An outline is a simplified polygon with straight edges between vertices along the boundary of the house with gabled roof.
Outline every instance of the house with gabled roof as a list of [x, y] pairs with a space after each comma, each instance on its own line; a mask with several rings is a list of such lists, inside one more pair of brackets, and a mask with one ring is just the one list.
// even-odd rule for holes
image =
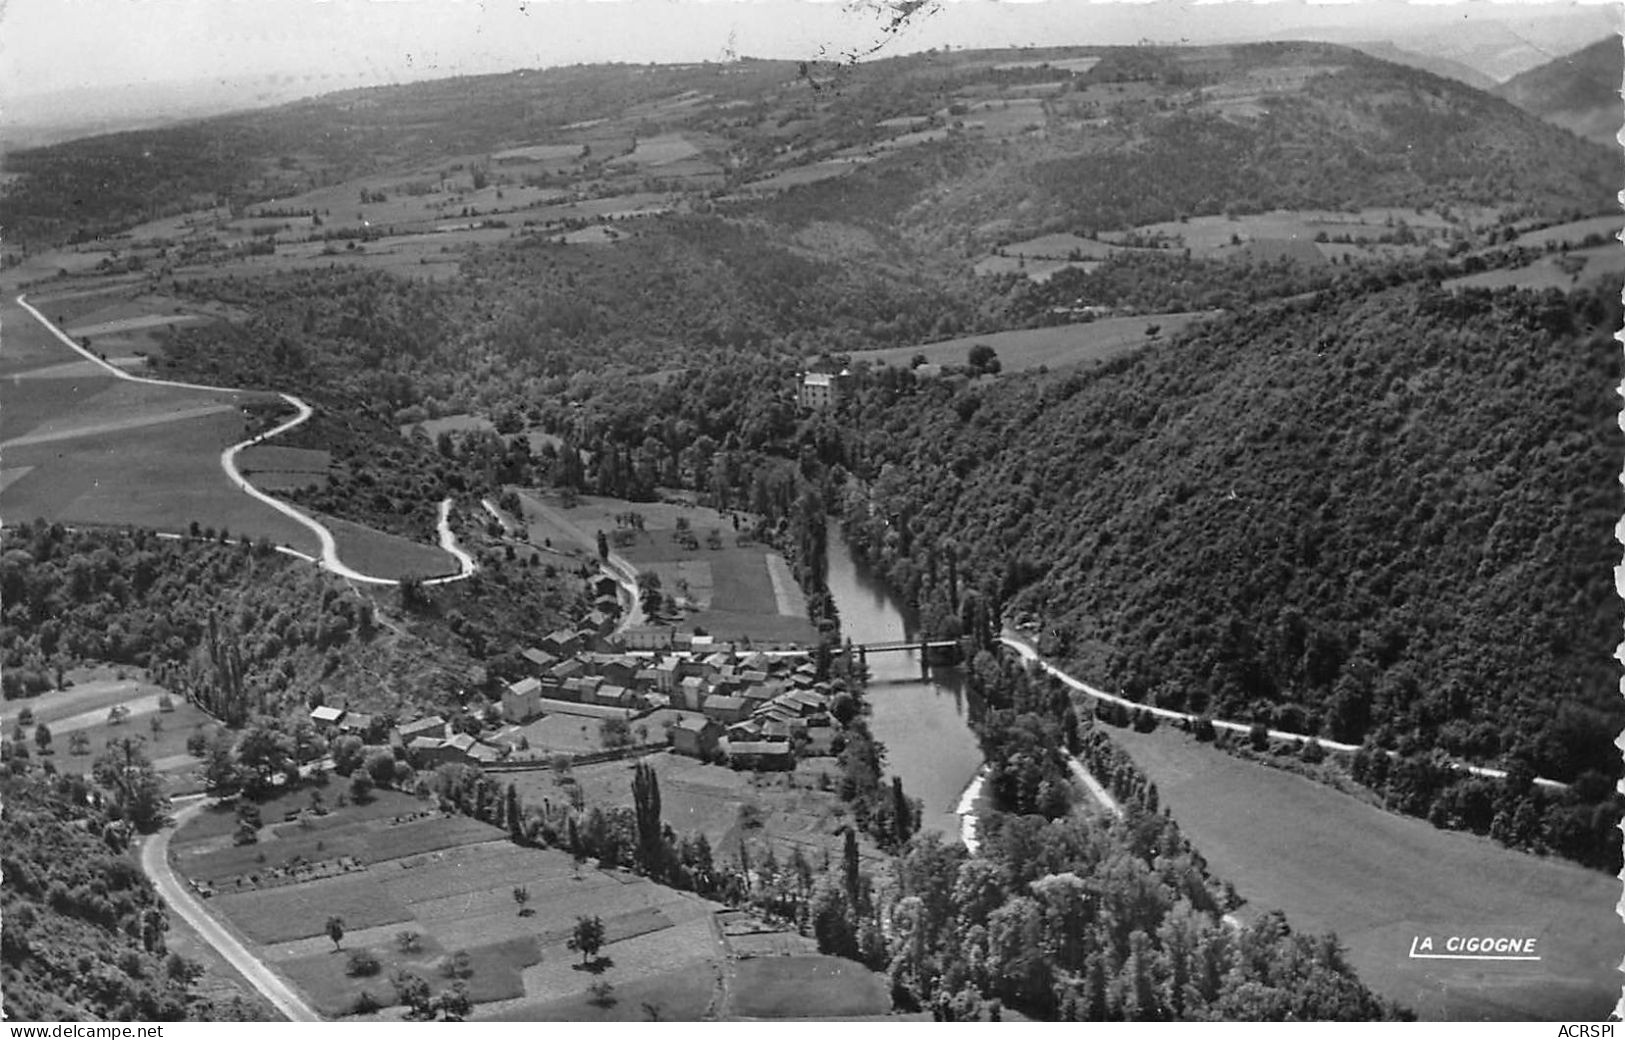
[[746, 702], [742, 697], [714, 695], [706, 698], [702, 709], [706, 715], [726, 724], [738, 721], [746, 716]]
[[311, 710], [308, 717], [318, 730], [329, 731], [336, 729], [346, 713], [345, 709], [322, 705]]
[[541, 644], [542, 649], [556, 657], [563, 658], [575, 653], [582, 647], [580, 636], [576, 632], [566, 629], [559, 629], [543, 637]]
[[678, 753], [701, 759], [710, 759], [716, 752], [724, 729], [716, 720], [701, 716], [680, 718], [670, 729], [672, 749]]
[[730, 741], [728, 749], [729, 764], [736, 769], [786, 770], [794, 768], [794, 754], [788, 741]]
[[445, 736], [446, 724], [445, 720], [436, 714], [397, 726], [397, 733], [402, 744], [410, 745], [411, 741], [419, 737], [443, 738]]
[[533, 670], [535, 674], [543, 674], [560, 660], [555, 656], [539, 648], [530, 647], [521, 651], [521, 655]]
[[696, 711], [701, 710], [705, 699], [709, 692], [709, 684], [704, 677], [691, 675], [680, 681], [674, 697], [683, 708]]
[[504, 718], [512, 722], [525, 722], [541, 714], [542, 681], [535, 677], [528, 677], [506, 687], [502, 695], [502, 706]]

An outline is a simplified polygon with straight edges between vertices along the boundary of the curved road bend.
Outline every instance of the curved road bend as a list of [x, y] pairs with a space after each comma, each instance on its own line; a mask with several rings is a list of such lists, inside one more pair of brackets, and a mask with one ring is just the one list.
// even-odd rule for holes
[[[379, 577], [354, 570], [340, 559], [334, 537], [327, 527], [290, 504], [260, 491], [242, 475], [236, 464], [236, 457], [242, 451], [297, 427], [312, 417], [313, 409], [295, 395], [283, 393], [279, 397], [296, 409], [296, 416], [271, 429], [224, 450], [220, 457], [222, 469], [234, 485], [258, 501], [304, 526], [313, 533], [321, 547], [319, 563], [326, 570], [353, 581], [381, 585], [399, 585], [399, 580]], [[26, 301], [26, 294], [19, 294], [15, 301], [64, 344], [86, 359], [98, 365], [115, 378], [132, 382], [206, 392], [243, 393], [251, 391], [135, 376], [107, 362], [79, 344], [48, 320], [41, 312]], [[440, 546], [458, 561], [458, 573], [425, 580], [426, 586], [465, 580], [477, 570], [477, 564], [470, 555], [458, 546], [448, 523], [452, 499], [446, 498], [440, 504], [438, 527]]]
[[[1177, 721], [1194, 722], [1198, 715], [1139, 703], [1121, 696], [1109, 694], [1075, 678], [1043, 658], [1030, 641], [1007, 629], [1000, 636], [1001, 643], [1017, 652], [1024, 662], [1035, 662], [1045, 671], [1070, 687], [1095, 699], [1122, 705], [1132, 710], [1146, 709], [1159, 718]], [[1455, 767], [1476, 776], [1497, 779], [1506, 778], [1504, 770], [1453, 761]], [[1251, 732], [1251, 725], [1226, 720], [1212, 719], [1213, 727], [1241, 733]], [[1312, 738], [1300, 733], [1271, 729], [1267, 731], [1271, 739], [1302, 742]], [[1317, 742], [1327, 749], [1351, 753], [1359, 750], [1359, 746], [1316, 737]], [[1567, 789], [1569, 784], [1538, 776], [1534, 781], [1537, 785], [1554, 789]], [[1397, 757], [1397, 752], [1389, 751], [1389, 757]]]
[[168, 860], [168, 851], [172, 834], [191, 817], [205, 808], [207, 800], [201, 798], [174, 814], [172, 825], [145, 838], [141, 848], [140, 860], [142, 868], [167, 903], [235, 968], [262, 996], [291, 1021], [322, 1021], [321, 1017], [285, 982], [249, 951], [202, 907], [201, 903], [175, 874]]

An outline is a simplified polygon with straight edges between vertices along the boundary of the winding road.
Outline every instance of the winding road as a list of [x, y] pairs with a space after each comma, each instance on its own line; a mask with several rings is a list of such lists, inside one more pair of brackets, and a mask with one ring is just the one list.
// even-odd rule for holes
[[[271, 429], [225, 449], [220, 455], [220, 463], [228, 479], [242, 491], [269, 507], [309, 529], [321, 545], [321, 556], [313, 561], [332, 573], [355, 582], [378, 585], [400, 585], [399, 580], [364, 573], [347, 566], [339, 556], [335, 538], [327, 527], [301, 510], [254, 487], [239, 470], [236, 460], [240, 452], [298, 427], [312, 417], [313, 409], [298, 397], [283, 392], [280, 397], [297, 411], [295, 416]], [[246, 389], [212, 386], [136, 376], [104, 360], [75, 341], [50, 321], [20, 293], [15, 301], [62, 343], [115, 378], [138, 383], [212, 393], [249, 393]], [[450, 526], [451, 498], [440, 501], [438, 525], [439, 546], [459, 562], [457, 573], [424, 580], [423, 585], [437, 585], [464, 580], [477, 571], [477, 562], [458, 545]], [[293, 550], [279, 547], [288, 553], [307, 560], [312, 558]]]
[[141, 866], [167, 904], [176, 912], [230, 963], [266, 1000], [291, 1021], [317, 1022], [323, 1019], [292, 988], [245, 948], [239, 941], [205, 910], [200, 901], [175, 874], [168, 860], [168, 851], [172, 834], [191, 817], [204, 809], [208, 801], [200, 798], [174, 814], [172, 825], [144, 838], [140, 853]]
[[[1122, 705], [1132, 710], [1144, 709], [1161, 719], [1191, 723], [1199, 717], [1193, 714], [1139, 703], [1118, 695], [1112, 695], [1075, 678], [1041, 656], [1032, 642], [1007, 628], [1000, 636], [1000, 643], [1014, 650], [1026, 662], [1036, 662], [1042, 669], [1068, 686], [1094, 699]], [[1313, 738], [1326, 749], [1350, 753], [1359, 750], [1360, 746], [1288, 731], [1269, 729], [1268, 733], [1271, 739], [1301, 743]], [[1507, 773], [1503, 770], [1452, 761], [1453, 767], [1477, 776], [1503, 780]], [[1249, 734], [1252, 725], [1226, 720], [1210, 719], [1214, 728]], [[1552, 789], [1566, 789], [1569, 784], [1538, 776], [1533, 783]], [[1389, 757], [1398, 757], [1398, 752], [1388, 751]]]

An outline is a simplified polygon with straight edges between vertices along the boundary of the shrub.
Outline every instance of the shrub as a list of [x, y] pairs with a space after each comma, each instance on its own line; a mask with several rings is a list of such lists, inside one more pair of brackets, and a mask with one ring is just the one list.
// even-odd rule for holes
[[395, 941], [397, 948], [404, 954], [415, 953], [421, 949], [421, 937], [419, 933], [412, 931], [403, 931], [397, 934]]
[[358, 1015], [371, 1014], [381, 1009], [382, 1005], [368, 990], [362, 990], [355, 999], [352, 1006], [352, 1013]]
[[473, 975], [473, 968], [470, 956], [465, 950], [458, 950], [443, 958], [439, 966], [440, 973], [447, 978], [465, 979]]
[[1192, 729], [1195, 739], [1200, 742], [1206, 742], [1215, 740], [1215, 728], [1211, 719], [1204, 715], [1195, 719]]
[[364, 948], [350, 950], [347, 960], [346, 974], [355, 977], [366, 977], [375, 975], [379, 972], [381, 965], [378, 957], [369, 950]]
[[1249, 728], [1249, 741], [1253, 749], [1257, 751], [1264, 751], [1268, 750], [1270, 743], [1268, 727], [1263, 722], [1256, 722]]
[[1311, 764], [1318, 764], [1326, 758], [1325, 748], [1316, 740], [1312, 738], [1303, 743], [1300, 752], [1301, 761]]
[[388, 787], [395, 781], [397, 765], [395, 759], [389, 751], [378, 751], [367, 756], [365, 764], [366, 772], [377, 786]]

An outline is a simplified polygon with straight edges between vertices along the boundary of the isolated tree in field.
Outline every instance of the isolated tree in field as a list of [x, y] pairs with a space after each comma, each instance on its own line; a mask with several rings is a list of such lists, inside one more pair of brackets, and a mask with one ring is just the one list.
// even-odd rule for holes
[[526, 886], [520, 885], [513, 888], [513, 897], [516, 903], [519, 907], [519, 916], [528, 916], [533, 913], [527, 906], [530, 898], [530, 894]]
[[39, 751], [43, 754], [47, 752], [52, 742], [52, 735], [48, 726], [44, 723], [39, 723], [35, 730], [34, 739]]
[[613, 1006], [617, 1001], [613, 994], [614, 986], [606, 980], [598, 980], [589, 987], [589, 1002], [598, 1007], [606, 1009]]
[[108, 710], [107, 721], [109, 725], [117, 725], [121, 724], [129, 717], [130, 709], [126, 706], [121, 704], [115, 705]]
[[598, 916], [580, 916], [567, 943], [568, 948], [582, 953], [584, 966], [594, 958], [602, 947], [605, 935], [604, 925]]
[[601, 560], [607, 560], [609, 552], [608, 540], [604, 531], [599, 530], [596, 535], [597, 552]]
[[325, 927], [325, 934], [335, 943], [335, 950], [339, 949], [344, 933], [344, 924], [342, 918], [337, 916], [328, 916]]

